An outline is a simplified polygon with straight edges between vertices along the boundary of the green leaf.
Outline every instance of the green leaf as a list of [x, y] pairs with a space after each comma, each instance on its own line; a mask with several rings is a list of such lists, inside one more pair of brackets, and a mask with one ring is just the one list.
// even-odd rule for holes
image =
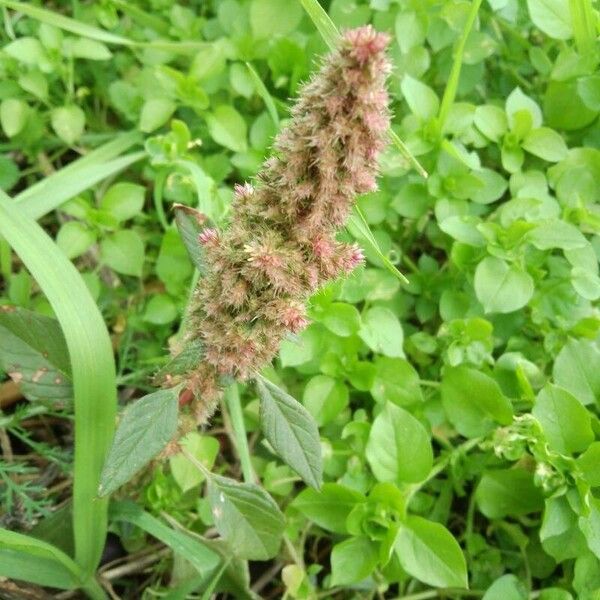
[[556, 358], [553, 369], [553, 376], [556, 384], [567, 390], [584, 405], [593, 404], [600, 399], [600, 371], [597, 367], [600, 363], [600, 351], [595, 343], [585, 340], [579, 340], [569, 339]]
[[339, 336], [344, 337], [348, 337], [358, 332], [361, 326], [361, 317], [356, 307], [350, 304], [338, 302], [334, 302], [325, 307], [319, 314], [318, 319], [329, 330]]
[[520, 516], [540, 511], [543, 506], [543, 497], [540, 489], [535, 486], [532, 474], [524, 469], [516, 468], [512, 469], [489, 471], [484, 474], [477, 487], [475, 494], [475, 498], [480, 511], [489, 519], [501, 519], [507, 516]]
[[493, 105], [481, 105], [476, 108], [474, 118], [474, 122], [476, 126], [486, 137], [495, 142], [499, 142], [507, 131], [508, 127], [508, 122], [505, 111], [498, 107]]
[[0, 366], [20, 387], [26, 397], [31, 400], [71, 400], [73, 396], [68, 351], [63, 333], [57, 321], [51, 318], [20, 308], [5, 307], [0, 313]]
[[147, 100], [142, 107], [139, 120], [139, 127], [142, 132], [148, 133], [153, 131], [164, 125], [171, 117], [175, 111], [176, 107], [175, 103], [171, 100], [167, 98], [159, 98], [152, 98]]
[[279, 550], [285, 523], [284, 517], [275, 501], [261, 488], [255, 484], [239, 483], [224, 477], [213, 475], [208, 480], [208, 496], [216, 529], [229, 544], [231, 550], [237, 557], [252, 560], [267, 560], [274, 557]]
[[167, 389], [149, 394], [127, 406], [122, 416], [112, 445], [103, 468], [100, 485], [98, 492], [100, 496], [107, 496], [131, 479], [135, 474], [152, 460], [173, 438], [177, 430], [178, 404], [178, 389]]
[[579, 527], [587, 541], [587, 544], [590, 550], [600, 559], [600, 501], [596, 498], [590, 496], [589, 505], [585, 515], [579, 517], [578, 521]]
[[81, 570], [71, 558], [58, 549], [38, 539], [5, 529], [0, 529], [0, 576], [25, 581], [39, 585], [63, 589], [75, 589], [81, 586], [82, 580]]
[[274, 384], [261, 376], [256, 379], [257, 390], [261, 400], [261, 427], [265, 436], [278, 455], [303, 478], [306, 483], [316, 488], [320, 487], [322, 480], [322, 464], [320, 440], [317, 425], [306, 409], [297, 401]]
[[546, 439], [553, 450], [565, 454], [570, 454], [584, 451], [594, 440], [590, 414], [582, 404], [569, 392], [555, 385], [547, 384], [538, 395], [532, 413], [540, 423]]
[[144, 263], [144, 244], [141, 238], [137, 232], [133, 230], [122, 230], [105, 237], [100, 246], [101, 260], [108, 266], [118, 273], [132, 276], [141, 277]]
[[100, 208], [108, 212], [119, 222], [125, 221], [134, 217], [141, 212], [144, 204], [145, 194], [145, 189], [143, 186], [126, 182], [119, 182], [109, 187], [100, 202]]
[[553, 220], [539, 225], [528, 233], [528, 239], [535, 247], [541, 250], [549, 250], [555, 248], [559, 248], [563, 250], [572, 250], [584, 247], [588, 242], [581, 232], [573, 225], [565, 221], [557, 220]]
[[323, 426], [332, 421], [348, 406], [349, 400], [349, 393], [347, 388], [344, 383], [326, 375], [317, 375], [308, 381], [304, 390], [303, 395], [302, 403], [308, 410], [319, 426]]
[[245, 62], [246, 66], [249, 72], [257, 93], [262, 99], [272, 120], [277, 130], [280, 124], [279, 117], [273, 98], [267, 89], [264, 83], [256, 71], [249, 62]]
[[11, 98], [3, 100], [0, 104], [0, 123], [5, 134], [10, 138], [20, 133], [23, 129], [27, 121], [29, 110], [27, 103], [19, 99]]
[[573, 33], [573, 28], [571, 16], [569, 8], [569, 3], [562, 0], [527, 0], [527, 5], [531, 19], [536, 26], [550, 37], [560, 40], [566, 40], [571, 38]]
[[202, 358], [203, 354], [203, 344], [199, 341], [193, 341], [186, 344], [181, 352], [175, 356], [163, 367], [155, 374], [155, 379], [159, 384], [164, 382], [167, 375], [171, 375], [175, 376], [185, 374], [198, 365]]
[[404, 359], [397, 359], [382, 357], [377, 357], [374, 364], [376, 368], [375, 378], [370, 391], [376, 401], [383, 403], [389, 401], [400, 406], [406, 406], [424, 401], [423, 396], [419, 383], [419, 376], [415, 369]]
[[334, 50], [338, 45], [340, 37], [339, 33], [335, 25], [327, 13], [317, 0], [299, 0], [323, 39], [328, 46], [330, 50]]
[[525, 117], [529, 125], [528, 129], [541, 127], [543, 119], [542, 112], [538, 104], [532, 99], [523, 93], [523, 91], [518, 87], [511, 92], [506, 101], [506, 112], [508, 119], [509, 126], [513, 130], [518, 126], [520, 121]]
[[445, 367], [443, 374], [441, 389], [442, 402], [448, 418], [457, 431], [466, 437], [476, 437], [483, 436], [494, 428], [496, 422], [506, 426], [512, 421], [513, 411], [509, 399], [505, 397], [496, 381], [482, 372], [462, 365], [457, 367]]
[[178, 310], [176, 305], [172, 298], [166, 294], [158, 294], [153, 296], [152, 296], [146, 305], [143, 315], [145, 321], [158, 325], [164, 325], [172, 322], [178, 317]]
[[247, 126], [245, 120], [236, 109], [228, 105], [222, 105], [217, 107], [214, 111], [206, 116], [209, 133], [215, 142], [220, 145], [235, 152], [247, 152]]
[[514, 265], [510, 266], [504, 261], [491, 255], [481, 261], [476, 268], [474, 282], [475, 291], [478, 299], [482, 304], [486, 313], [509, 313], [518, 310], [526, 305], [532, 297], [534, 290], [534, 282], [529, 274]]
[[566, 496], [562, 496], [546, 499], [543, 519], [539, 534], [544, 551], [554, 558], [558, 562], [575, 558], [584, 552], [586, 548], [586, 541], [578, 526], [576, 514], [570, 506]]
[[41, 228], [26, 215], [26, 204], [19, 206], [0, 192], [0, 234], [14, 249], [29, 270], [48, 299], [61, 325], [69, 351], [75, 403], [75, 435], [74, 498], [73, 516], [76, 559], [86, 577], [95, 572], [104, 546], [107, 522], [106, 515], [107, 503], [97, 499], [97, 488], [104, 458], [114, 431], [114, 416], [116, 404], [116, 380], [112, 344], [102, 317], [85, 283], [75, 268]]
[[439, 100], [436, 94], [431, 88], [409, 75], [405, 75], [401, 83], [401, 89], [405, 99], [412, 113], [424, 120], [429, 120], [436, 116], [439, 110]]
[[504, 575], [494, 581], [483, 597], [483, 600], [526, 600], [529, 596], [525, 587], [518, 579], [516, 576], [510, 574], [508, 575]]
[[576, 463], [585, 480], [590, 486], [595, 487], [600, 486], [600, 442], [593, 442], [586, 450], [586, 451], [577, 458]]
[[[193, 431], [188, 434], [180, 441], [180, 445], [184, 448], [210, 471], [214, 463], [217, 455], [220, 449], [219, 441], [215, 438], [203, 435]], [[185, 492], [195, 487], [204, 481], [205, 476], [187, 457], [182, 454], [178, 454], [169, 458], [169, 463], [172, 475], [182, 490]]]
[[329, 531], [342, 534], [347, 533], [346, 519], [355, 506], [366, 501], [364, 495], [357, 491], [337, 483], [324, 483], [320, 491], [308, 488], [302, 491], [292, 502], [292, 506], [317, 525]]
[[75, 143], [83, 133], [85, 125], [85, 115], [82, 109], [75, 105], [70, 105], [56, 108], [51, 111], [51, 123], [53, 128], [56, 133], [67, 145], [71, 145]]
[[352, 537], [334, 546], [331, 555], [331, 570], [332, 574], [331, 583], [332, 586], [346, 586], [361, 581], [370, 575], [376, 566], [378, 561], [378, 555], [377, 548], [373, 542], [366, 537]]
[[37, 66], [41, 63], [47, 63], [47, 58], [44, 49], [39, 40], [32, 37], [20, 37], [9, 43], [3, 47], [3, 52], [14, 58], [20, 62], [32, 66]]
[[69, 221], [60, 227], [56, 239], [57, 244], [69, 259], [73, 259], [87, 252], [96, 240], [96, 236], [95, 232], [82, 223], [77, 221]]
[[371, 428], [366, 449], [366, 458], [378, 481], [389, 482], [419, 482], [424, 480], [431, 470], [433, 463], [433, 453], [428, 432], [420, 422], [407, 411], [387, 401], [383, 410], [375, 419]]
[[296, 29], [302, 18], [302, 8], [296, 0], [252, 0], [250, 7], [250, 23], [254, 36], [259, 39], [271, 38], [275, 36], [288, 34]]
[[392, 310], [382, 306], [374, 306], [366, 311], [362, 318], [362, 323], [359, 331], [359, 335], [371, 350], [389, 357], [404, 357], [403, 344], [404, 337], [402, 327], [399, 320]]
[[562, 137], [554, 130], [545, 127], [541, 127], [530, 131], [522, 142], [522, 146], [526, 151], [547, 161], [552, 162], [557, 162], [567, 157], [568, 149]]
[[127, 522], [145, 531], [158, 540], [162, 542], [188, 561], [200, 573], [206, 575], [215, 570], [221, 561], [219, 555], [205, 544], [183, 531], [173, 529], [143, 510], [140, 506], [128, 501], [111, 502], [110, 509], [111, 520]]
[[204, 268], [203, 251], [198, 238], [204, 227], [207, 221], [206, 215], [190, 207], [180, 204], [175, 204], [174, 207], [176, 224], [180, 235], [188, 254], [198, 271], [203, 272]]
[[395, 550], [399, 561], [405, 571], [422, 582], [437, 587], [455, 587], [464, 588], [468, 587], [466, 562], [459, 544], [449, 531], [443, 525], [415, 516], [410, 516], [401, 526], [395, 544]]
[[91, 60], [97, 60], [99, 61], [111, 59], [112, 54], [108, 48], [104, 43], [95, 40], [83, 38], [79, 38], [72, 41], [70, 45], [70, 55], [76, 58], [81, 58]]

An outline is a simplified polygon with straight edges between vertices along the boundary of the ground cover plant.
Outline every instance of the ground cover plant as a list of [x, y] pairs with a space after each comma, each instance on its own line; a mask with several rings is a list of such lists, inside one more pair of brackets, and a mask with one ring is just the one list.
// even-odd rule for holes
[[0, 0], [0, 189], [0, 596], [10, 598], [482, 598], [486, 600], [600, 598], [600, 376], [598, 259], [600, 255], [600, 93], [598, 8], [592, 0], [196, 0], [114, 0], [41, 3]]

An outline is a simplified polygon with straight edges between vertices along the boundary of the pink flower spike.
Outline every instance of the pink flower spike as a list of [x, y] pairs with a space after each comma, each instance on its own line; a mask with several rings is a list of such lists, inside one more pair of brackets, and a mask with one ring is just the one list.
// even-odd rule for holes
[[243, 185], [239, 184], [234, 184], [234, 192], [237, 198], [246, 200], [254, 194], [254, 189], [252, 185], [248, 183], [244, 183]]
[[351, 52], [356, 59], [362, 64], [367, 62], [377, 54], [382, 52], [388, 44], [390, 39], [389, 35], [377, 31], [370, 25], [369, 25], [345, 32], [344, 39], [353, 47]]
[[293, 306], [290, 306], [283, 311], [280, 316], [281, 322], [283, 325], [293, 333], [298, 333], [304, 329], [309, 324], [308, 320], [300, 310]]
[[349, 248], [349, 252], [344, 257], [342, 267], [344, 271], [349, 272], [353, 270], [358, 266], [364, 263], [365, 259], [363, 250], [359, 246], [355, 244]]
[[200, 243], [204, 246], [210, 247], [214, 247], [218, 246], [219, 240], [219, 235], [216, 229], [212, 228], [206, 228], [199, 234], [198, 239]]

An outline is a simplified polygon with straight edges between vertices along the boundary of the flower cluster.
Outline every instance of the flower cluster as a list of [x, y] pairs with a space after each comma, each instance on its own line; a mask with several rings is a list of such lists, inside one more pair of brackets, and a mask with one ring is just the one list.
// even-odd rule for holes
[[201, 341], [204, 349], [202, 362], [183, 378], [197, 422], [204, 422], [212, 413], [220, 395], [223, 378], [247, 379], [272, 360], [287, 334], [300, 332], [308, 323], [304, 307], [310, 295], [326, 282], [352, 270], [363, 261], [362, 251], [356, 245], [337, 242], [336, 233], [346, 222], [357, 194], [376, 189], [377, 158], [385, 143], [385, 135], [389, 125], [388, 98], [385, 85], [390, 66], [385, 51], [389, 37], [367, 26], [345, 32], [337, 50], [326, 58], [321, 69], [303, 88], [292, 113], [291, 124], [275, 139], [273, 156], [265, 162], [255, 185], [236, 185], [230, 225], [223, 232], [209, 227], [200, 233], [199, 242], [203, 248], [206, 268], [191, 304], [187, 342]]

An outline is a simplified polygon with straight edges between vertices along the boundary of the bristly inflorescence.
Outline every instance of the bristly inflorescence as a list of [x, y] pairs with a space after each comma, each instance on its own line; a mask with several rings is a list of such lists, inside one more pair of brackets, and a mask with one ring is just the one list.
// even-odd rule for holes
[[377, 158], [384, 145], [389, 122], [388, 99], [385, 84], [391, 67], [385, 53], [389, 37], [367, 26], [345, 32], [337, 50], [326, 58], [322, 67], [303, 88], [291, 115], [291, 124], [275, 139], [273, 156], [265, 162], [254, 187], [249, 184], [236, 186], [230, 225], [223, 232], [210, 227], [201, 232], [198, 242], [204, 250], [205, 270], [191, 303], [186, 343], [202, 342], [203, 362], [182, 378], [198, 424], [210, 417], [219, 398], [224, 378], [247, 379], [273, 359], [283, 339], [290, 333], [299, 333], [308, 323], [305, 308], [309, 296], [326, 282], [352, 270], [364, 260], [359, 246], [338, 242], [335, 234], [346, 223], [357, 195], [376, 189]]

